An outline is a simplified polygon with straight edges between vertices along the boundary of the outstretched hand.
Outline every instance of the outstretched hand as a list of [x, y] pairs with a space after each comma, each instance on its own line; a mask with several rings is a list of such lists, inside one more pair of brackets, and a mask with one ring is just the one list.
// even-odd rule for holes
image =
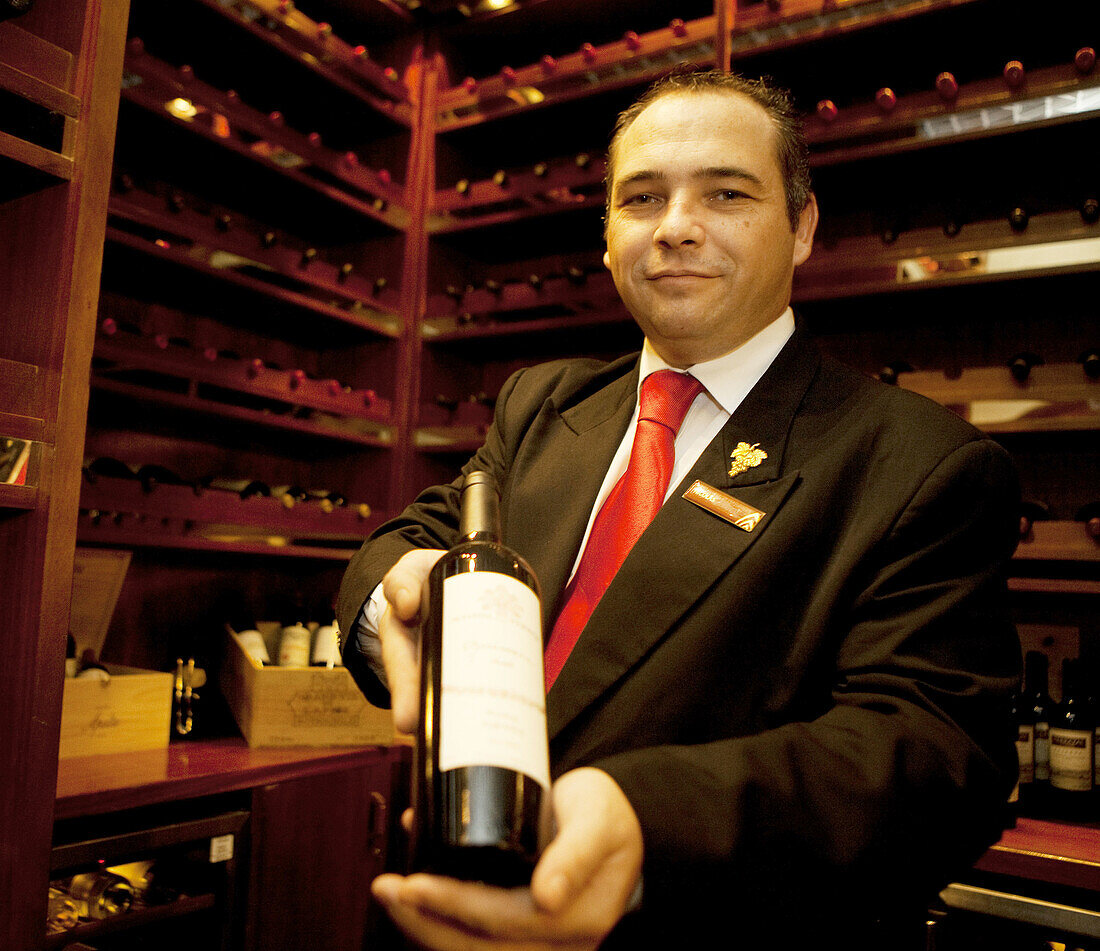
[[561, 776], [550, 791], [556, 833], [537, 864], [529, 887], [508, 889], [421, 873], [405, 877], [387, 873], [373, 880], [372, 892], [406, 934], [427, 948], [448, 951], [538, 951], [545, 949], [595, 949], [625, 912], [640, 878], [643, 849], [642, 833], [636, 815], [621, 789], [609, 775], [595, 768], [579, 768]]

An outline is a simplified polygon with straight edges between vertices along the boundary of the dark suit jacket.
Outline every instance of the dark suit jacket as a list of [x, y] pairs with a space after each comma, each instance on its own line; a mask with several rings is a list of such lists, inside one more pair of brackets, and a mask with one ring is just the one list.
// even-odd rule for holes
[[[1016, 768], [1006, 700], [1018, 677], [1019, 646], [1007, 612], [1003, 570], [1016, 539], [1016, 482], [1006, 453], [954, 415], [917, 395], [864, 378], [823, 357], [799, 330], [643, 534], [597, 607], [547, 700], [554, 772], [595, 764], [615, 778], [637, 811], [645, 838], [644, 901], [616, 932], [624, 947], [660, 947], [734, 922], [742, 939], [757, 931], [774, 941], [806, 924], [816, 947], [830, 933], [850, 934], [848, 919], [872, 919], [920, 905], [997, 837]], [[505, 541], [530, 562], [542, 584], [545, 630], [550, 629], [597, 490], [634, 409], [637, 357], [614, 362], [564, 361], [520, 371], [502, 389], [486, 444], [467, 465], [492, 471], [502, 488]], [[456, 537], [456, 484], [427, 491], [354, 556], [341, 593], [340, 621], [348, 626], [387, 568], [411, 547], [449, 547]], [[748, 533], [680, 497], [697, 478], [766, 513]], [[737, 443], [759, 444], [768, 458], [731, 479], [727, 473]], [[377, 684], [352, 649], [345, 660], [364, 689], [378, 699]]]

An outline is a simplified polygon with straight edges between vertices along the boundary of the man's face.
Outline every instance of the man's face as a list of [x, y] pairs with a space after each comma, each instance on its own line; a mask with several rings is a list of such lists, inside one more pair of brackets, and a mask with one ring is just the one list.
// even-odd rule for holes
[[810, 201], [793, 233], [787, 213], [773, 122], [763, 108], [742, 95], [708, 92], [667, 94], [643, 110], [620, 139], [610, 196], [604, 261], [626, 306], [660, 355], [670, 364], [685, 367], [734, 350], [778, 317], [789, 304], [793, 268], [809, 257], [817, 216], [816, 202]]

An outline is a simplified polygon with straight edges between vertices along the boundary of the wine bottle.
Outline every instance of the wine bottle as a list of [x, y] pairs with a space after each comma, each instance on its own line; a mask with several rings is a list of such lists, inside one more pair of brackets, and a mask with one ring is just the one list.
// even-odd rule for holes
[[339, 647], [339, 631], [337, 622], [333, 620], [332, 624], [323, 625], [318, 628], [314, 636], [311, 660], [311, 666], [330, 668], [343, 665]]
[[487, 472], [470, 472], [463, 483], [458, 543], [434, 565], [424, 589], [420, 659], [420, 713], [414, 763], [414, 825], [411, 856], [412, 868], [505, 886], [528, 883], [540, 850], [550, 785], [538, 582], [527, 563], [501, 542], [498, 490]]
[[129, 911], [133, 900], [133, 889], [129, 882], [121, 876], [104, 871], [77, 874], [72, 877], [66, 885], [66, 890], [73, 900], [80, 917], [96, 920], [106, 918]]
[[1025, 656], [1025, 671], [1023, 697], [1021, 705], [1027, 712], [1034, 726], [1034, 782], [1030, 791], [1031, 802], [1025, 802], [1025, 807], [1040, 806], [1044, 791], [1050, 779], [1050, 720], [1053, 710], [1053, 704], [1048, 693], [1048, 657], [1040, 651], [1028, 651]]
[[282, 627], [280, 637], [278, 659], [279, 666], [296, 667], [310, 667], [311, 645], [312, 636], [308, 627], [300, 620], [295, 620]]
[[1079, 661], [1073, 658], [1063, 660], [1062, 699], [1051, 719], [1050, 734], [1050, 805], [1060, 818], [1079, 819], [1087, 816], [1092, 798], [1094, 763], [1094, 726], [1082, 679]]

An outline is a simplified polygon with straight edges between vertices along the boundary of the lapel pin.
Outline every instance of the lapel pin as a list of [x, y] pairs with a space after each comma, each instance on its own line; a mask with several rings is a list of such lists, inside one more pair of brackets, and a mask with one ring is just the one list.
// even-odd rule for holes
[[752, 532], [763, 517], [765, 513], [697, 479], [682, 497], [747, 532]]
[[745, 442], [739, 442], [731, 454], [731, 464], [728, 474], [730, 478], [736, 477], [749, 469], [760, 465], [768, 456], [767, 452], [759, 447], [759, 443], [749, 444]]

